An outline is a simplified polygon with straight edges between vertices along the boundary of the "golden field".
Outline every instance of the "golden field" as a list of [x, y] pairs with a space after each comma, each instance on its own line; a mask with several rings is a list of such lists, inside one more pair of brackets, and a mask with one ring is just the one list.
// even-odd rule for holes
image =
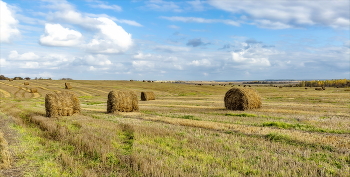
[[[338, 88], [328, 87], [323, 91], [317, 91], [313, 88], [295, 87], [276, 87], [252, 86], [262, 97], [262, 108], [248, 111], [238, 111], [226, 110], [224, 106], [224, 95], [233, 86], [205, 85], [127, 81], [82, 81], [76, 80], [68, 81], [73, 87], [70, 91], [75, 92], [81, 102], [82, 114], [68, 117], [49, 118], [45, 117], [45, 94], [57, 91], [64, 91], [64, 80], [30, 80], [28, 85], [23, 85], [24, 81], [0, 81], [0, 140], [4, 142], [0, 146], [0, 176], [148, 176], [350, 176], [350, 88]], [[112, 90], [131, 90], [138, 94], [139, 112], [107, 114], [107, 95]], [[144, 91], [154, 91], [156, 100], [140, 101], [140, 94]], [[30, 93], [30, 88], [36, 88], [39, 93]]]

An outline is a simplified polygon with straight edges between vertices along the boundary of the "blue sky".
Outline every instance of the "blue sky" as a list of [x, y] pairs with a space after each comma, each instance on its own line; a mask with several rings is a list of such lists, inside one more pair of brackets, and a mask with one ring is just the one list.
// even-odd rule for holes
[[190, 0], [186, 1], [144, 0], [40, 0], [0, 0], [1, 12], [1, 47], [0, 60], [1, 68], [0, 73], [8, 77], [40, 77], [57, 79], [68, 77], [75, 79], [108, 80], [150, 79], [155, 80], [253, 80], [276, 79], [337, 79], [350, 78], [350, 2], [346, 0], [302, 0], [298, 1], [290, 0], [254, 0], [246, 1], [224, 0]]

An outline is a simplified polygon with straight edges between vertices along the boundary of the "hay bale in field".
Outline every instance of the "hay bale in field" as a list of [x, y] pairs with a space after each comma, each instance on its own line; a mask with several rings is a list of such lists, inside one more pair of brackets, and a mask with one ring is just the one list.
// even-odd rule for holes
[[76, 113], [80, 113], [81, 109], [80, 106], [80, 102], [78, 98], [73, 92], [64, 91], [60, 93], [56, 93], [58, 92], [48, 94], [45, 96], [45, 100], [46, 116], [49, 117], [66, 116], [70, 116]]
[[72, 85], [71, 87], [70, 83], [65, 83], [65, 89], [72, 89]]
[[262, 106], [260, 95], [259, 96], [258, 92], [253, 89], [247, 88], [232, 88], [226, 92], [224, 99], [225, 105], [226, 108], [232, 110], [245, 110], [259, 108]]
[[30, 91], [30, 93], [37, 93], [38, 92], [36, 88], [31, 88]]
[[9, 81], [13, 81], [13, 79], [9, 79]]
[[29, 85], [29, 82], [24, 82], [24, 85]]
[[315, 90], [322, 91], [324, 89], [320, 88], [315, 88]]
[[279, 86], [279, 88], [284, 88], [281, 86]]
[[138, 103], [137, 95], [134, 92], [130, 91], [110, 91], [108, 95], [107, 106], [107, 113], [126, 112], [130, 112], [137, 111], [139, 110]]
[[142, 101], [155, 100], [155, 94], [152, 92], [141, 92], [141, 99]]

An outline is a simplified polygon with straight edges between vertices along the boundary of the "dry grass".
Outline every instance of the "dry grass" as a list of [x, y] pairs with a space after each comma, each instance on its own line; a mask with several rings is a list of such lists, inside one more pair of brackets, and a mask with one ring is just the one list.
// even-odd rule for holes
[[0, 169], [5, 169], [10, 167], [11, 163], [11, 157], [9, 152], [8, 145], [7, 141], [6, 141], [2, 132], [0, 132]]
[[[48, 159], [57, 166], [57, 174], [64, 176], [104, 176], [349, 176], [350, 128], [349, 130], [350, 118], [348, 112], [350, 105], [350, 94], [342, 88], [328, 88], [321, 93], [311, 89], [283, 87], [283, 89], [268, 87], [255, 87], [261, 96], [262, 108], [242, 111], [226, 110], [223, 99], [228, 87], [211, 87], [212, 83], [203, 86], [181, 84], [120, 81], [71, 81], [75, 87], [71, 91], [75, 93], [80, 101], [82, 110], [80, 115], [50, 119], [45, 118], [45, 103], [43, 97], [26, 99], [18, 99], [6, 98], [7, 104], [0, 104], [0, 110], [23, 121], [19, 124], [26, 130], [33, 128], [31, 135], [41, 139], [37, 145], [47, 149], [39, 152], [36, 147], [31, 150], [39, 155], [48, 152], [52, 156], [34, 158], [28, 154], [20, 154], [22, 158], [42, 164], [48, 163]], [[140, 102], [138, 105], [140, 112], [125, 112], [117, 114], [106, 114], [106, 99], [110, 90], [131, 90], [137, 93], [144, 91], [153, 91], [157, 96], [157, 100]], [[54, 90], [63, 91], [61, 87], [64, 81], [34, 81], [30, 83], [38, 88], [38, 94], [44, 95]], [[33, 176], [50, 176], [48, 172], [44, 174], [45, 168], [52, 173], [53, 169], [39, 165], [37, 170], [29, 168], [26, 174]], [[3, 85], [2, 89], [12, 94], [19, 90], [20, 83], [12, 82], [13, 86]], [[23, 90], [15, 94], [20, 97]]]

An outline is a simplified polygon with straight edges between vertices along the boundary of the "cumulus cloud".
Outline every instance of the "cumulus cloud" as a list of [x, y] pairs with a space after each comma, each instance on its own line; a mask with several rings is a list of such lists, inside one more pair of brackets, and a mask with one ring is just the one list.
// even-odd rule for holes
[[102, 22], [95, 27], [100, 30], [86, 46], [87, 50], [93, 53], [119, 53], [124, 52], [130, 48], [133, 44], [132, 37], [131, 39], [131, 34], [127, 33], [122, 27], [118, 25], [108, 18], [101, 17], [96, 19], [97, 20]]
[[10, 8], [8, 4], [0, 0], [0, 23], [0, 42], [8, 43], [11, 42], [12, 39], [17, 36], [20, 35], [20, 31], [17, 28], [18, 24], [18, 20], [16, 19], [15, 18], [13, 13]]
[[349, 29], [350, 22], [349, 13], [349, 0], [325, 1], [320, 2], [315, 0], [303, 1], [273, 1], [269, 0], [253, 1], [244, 1], [240, 2], [234, 1], [225, 1], [209, 0], [208, 3], [217, 8], [236, 14], [247, 14], [241, 17], [241, 20], [258, 26], [264, 28], [280, 29], [313, 25], [329, 26], [334, 28]]
[[268, 47], [264, 47], [265, 45], [261, 42], [257, 41], [253, 39], [249, 39], [244, 42], [237, 42], [234, 47], [234, 49], [231, 53], [232, 61], [239, 65], [254, 66], [271, 66], [271, 63], [269, 57], [272, 56], [277, 55], [282, 53], [273, 48]]
[[[132, 35], [128, 33], [120, 26], [115, 23], [111, 18], [107, 17], [89, 17], [95, 15], [87, 14], [82, 14], [78, 12], [69, 4], [63, 1], [64, 2], [51, 2], [54, 4], [47, 7], [52, 8], [57, 10], [57, 11], [50, 13], [48, 17], [49, 21], [57, 21], [62, 23], [66, 23], [74, 25], [78, 25], [80, 27], [85, 28], [92, 32], [95, 32], [91, 40], [86, 44], [82, 45], [87, 51], [91, 53], [102, 54], [111, 54], [122, 53], [128, 50], [133, 44]], [[121, 21], [138, 26], [141, 25], [133, 21], [123, 20], [119, 20]]]
[[11, 51], [8, 57], [9, 60], [36, 60], [40, 58], [39, 56], [32, 52], [26, 52], [28, 53], [19, 54], [17, 51], [13, 50], [15, 51]]
[[189, 46], [197, 47], [198, 46], [202, 46], [210, 44], [211, 43], [205, 43], [200, 39], [202, 38], [196, 38], [194, 39], [190, 39], [187, 43], [186, 45]]
[[212, 65], [212, 63], [207, 59], [203, 59], [201, 60], [193, 60], [189, 65], [197, 66], [201, 66], [208, 67]]
[[213, 19], [208, 19], [196, 17], [186, 17], [174, 16], [170, 17], [162, 16], [160, 18], [172, 21], [177, 21], [189, 23], [222, 23], [229, 25], [235, 26], [239, 26], [240, 24], [238, 22], [231, 20]]
[[132, 61], [132, 65], [134, 68], [135, 69], [139, 71], [148, 71], [153, 70], [155, 66], [154, 62], [148, 61]]
[[66, 28], [63, 27], [59, 24], [45, 24], [45, 34], [41, 36], [39, 41], [41, 45], [54, 46], [73, 46], [77, 45], [81, 43], [82, 34], [80, 32]]

